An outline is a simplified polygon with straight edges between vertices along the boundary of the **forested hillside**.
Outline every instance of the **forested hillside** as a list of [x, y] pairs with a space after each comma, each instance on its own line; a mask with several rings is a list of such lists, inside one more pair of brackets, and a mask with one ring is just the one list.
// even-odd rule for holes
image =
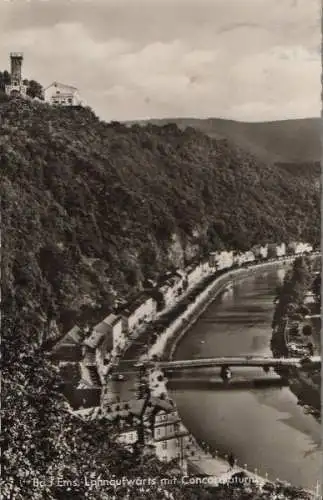
[[320, 161], [321, 157], [321, 118], [316, 118], [281, 120], [266, 122], [244, 122], [215, 118], [200, 119], [188, 118], [176, 118], [174, 119], [152, 120], [152, 123], [162, 125], [169, 122], [178, 124], [182, 128], [190, 126], [195, 128], [210, 136], [218, 139], [223, 138], [227, 139], [251, 152], [256, 156], [267, 162], [309, 162]]
[[7, 101], [2, 103], [0, 110], [1, 122], [0, 149], [3, 226], [3, 246], [4, 294], [14, 294], [20, 304], [38, 306], [40, 315], [55, 311], [62, 317], [87, 308], [112, 303], [116, 294], [126, 295], [130, 288], [140, 288], [144, 276], [155, 275], [166, 267], [177, 266], [212, 249], [227, 247], [246, 249], [256, 243], [301, 239], [312, 242], [319, 242], [319, 189], [313, 189], [312, 178], [300, 178], [287, 170], [259, 163], [251, 156], [223, 141], [214, 140], [193, 129], [179, 130], [176, 125], [138, 127], [103, 123], [88, 109], [55, 109], [40, 103]]
[[[2, 457], [5, 480], [4, 498], [26, 499], [57, 498], [110, 498], [114, 487], [89, 491], [81, 480], [92, 471], [96, 477], [115, 474], [146, 477], [169, 473], [154, 458], [150, 461], [139, 454], [131, 455], [115, 444], [106, 423], [84, 424], [62, 412], [57, 390], [59, 382], [46, 361], [39, 340], [47, 331], [51, 319], [55, 318], [61, 328], [67, 328], [79, 317], [111, 306], [117, 297], [125, 296], [140, 286], [144, 277], [156, 275], [166, 267], [177, 266], [212, 249], [228, 246], [244, 249], [256, 243], [300, 238], [313, 242], [319, 242], [320, 194], [309, 179], [300, 180], [286, 170], [259, 164], [253, 157], [191, 129], [182, 132], [175, 126], [141, 128], [101, 122], [89, 109], [77, 108], [71, 109], [53, 108], [41, 103], [9, 100], [2, 95], [0, 106], [0, 146], [2, 233], [2, 274], [3, 416]], [[220, 487], [211, 493], [192, 487], [183, 491], [176, 485], [171, 488], [173, 497], [156, 487], [151, 494], [156, 498], [240, 498], [239, 492]], [[48, 484], [38, 486], [45, 475], [79, 481], [72, 491]], [[130, 492], [130, 498], [146, 498], [148, 492], [138, 488]]]

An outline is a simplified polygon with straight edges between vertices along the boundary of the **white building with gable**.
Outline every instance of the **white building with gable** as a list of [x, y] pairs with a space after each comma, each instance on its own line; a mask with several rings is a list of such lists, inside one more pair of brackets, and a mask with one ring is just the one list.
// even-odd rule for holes
[[78, 92], [78, 89], [75, 87], [57, 82], [54, 82], [46, 88], [45, 87], [44, 94], [44, 101], [52, 105], [71, 106], [75, 106], [82, 105], [82, 102]]

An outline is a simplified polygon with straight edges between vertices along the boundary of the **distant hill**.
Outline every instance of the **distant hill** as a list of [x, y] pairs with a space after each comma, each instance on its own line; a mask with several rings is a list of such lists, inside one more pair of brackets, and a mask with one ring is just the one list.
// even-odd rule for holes
[[[187, 118], [170, 118], [172, 119], [150, 120], [150, 123], [161, 125], [169, 123], [176, 123], [180, 128], [193, 127], [207, 134], [211, 137], [218, 139], [225, 138], [253, 154], [264, 161], [271, 162], [291, 162], [295, 163], [302, 162], [320, 161], [321, 157], [321, 143], [320, 145], [322, 127], [320, 118], [313, 118], [264, 122], [243, 122], [214, 118], [203, 119]], [[146, 123], [141, 120], [141, 124]]]

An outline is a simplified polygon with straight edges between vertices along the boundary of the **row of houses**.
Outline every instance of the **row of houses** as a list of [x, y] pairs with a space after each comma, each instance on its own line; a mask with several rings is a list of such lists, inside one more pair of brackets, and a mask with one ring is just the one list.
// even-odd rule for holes
[[220, 252], [212, 252], [210, 255], [210, 264], [218, 270], [226, 269], [235, 266], [241, 266], [255, 261], [264, 260], [272, 258], [280, 258], [289, 255], [300, 255], [312, 252], [314, 248], [309, 243], [301, 242], [293, 242], [286, 244], [283, 242], [279, 244], [274, 243], [263, 245], [256, 245], [249, 250], [245, 252], [224, 251]]
[[[122, 352], [128, 344], [131, 337], [147, 324], [155, 320], [159, 313], [171, 308], [187, 292], [213, 273], [234, 266], [241, 266], [256, 261], [272, 257], [276, 258], [292, 253], [298, 254], [311, 251], [312, 247], [305, 243], [294, 243], [287, 246], [283, 243], [278, 245], [267, 245], [254, 247], [248, 251], [239, 253], [231, 251], [214, 252], [210, 254], [208, 259], [204, 261], [173, 272], [167, 272], [156, 282], [146, 282], [146, 290], [133, 298], [110, 314], [99, 323], [90, 329], [84, 330], [75, 325], [53, 348], [52, 357], [56, 362], [67, 363], [78, 363], [81, 377], [77, 387], [83, 391], [91, 387], [96, 390], [105, 383], [112, 363]], [[65, 365], [65, 373], [67, 369]]]

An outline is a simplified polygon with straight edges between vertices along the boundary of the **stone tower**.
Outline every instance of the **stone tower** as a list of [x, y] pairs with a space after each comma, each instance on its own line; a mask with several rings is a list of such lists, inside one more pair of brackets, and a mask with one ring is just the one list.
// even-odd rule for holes
[[14, 52], [10, 54], [11, 66], [11, 84], [19, 86], [22, 82], [22, 71], [23, 53], [18, 52]]
[[22, 70], [23, 54], [20, 52], [12, 52], [10, 55], [11, 66], [10, 77], [11, 77], [10, 81], [10, 85], [7, 85], [5, 90], [7, 94], [13, 97], [17, 96], [26, 97], [27, 91], [27, 87], [23, 84], [22, 75]]

